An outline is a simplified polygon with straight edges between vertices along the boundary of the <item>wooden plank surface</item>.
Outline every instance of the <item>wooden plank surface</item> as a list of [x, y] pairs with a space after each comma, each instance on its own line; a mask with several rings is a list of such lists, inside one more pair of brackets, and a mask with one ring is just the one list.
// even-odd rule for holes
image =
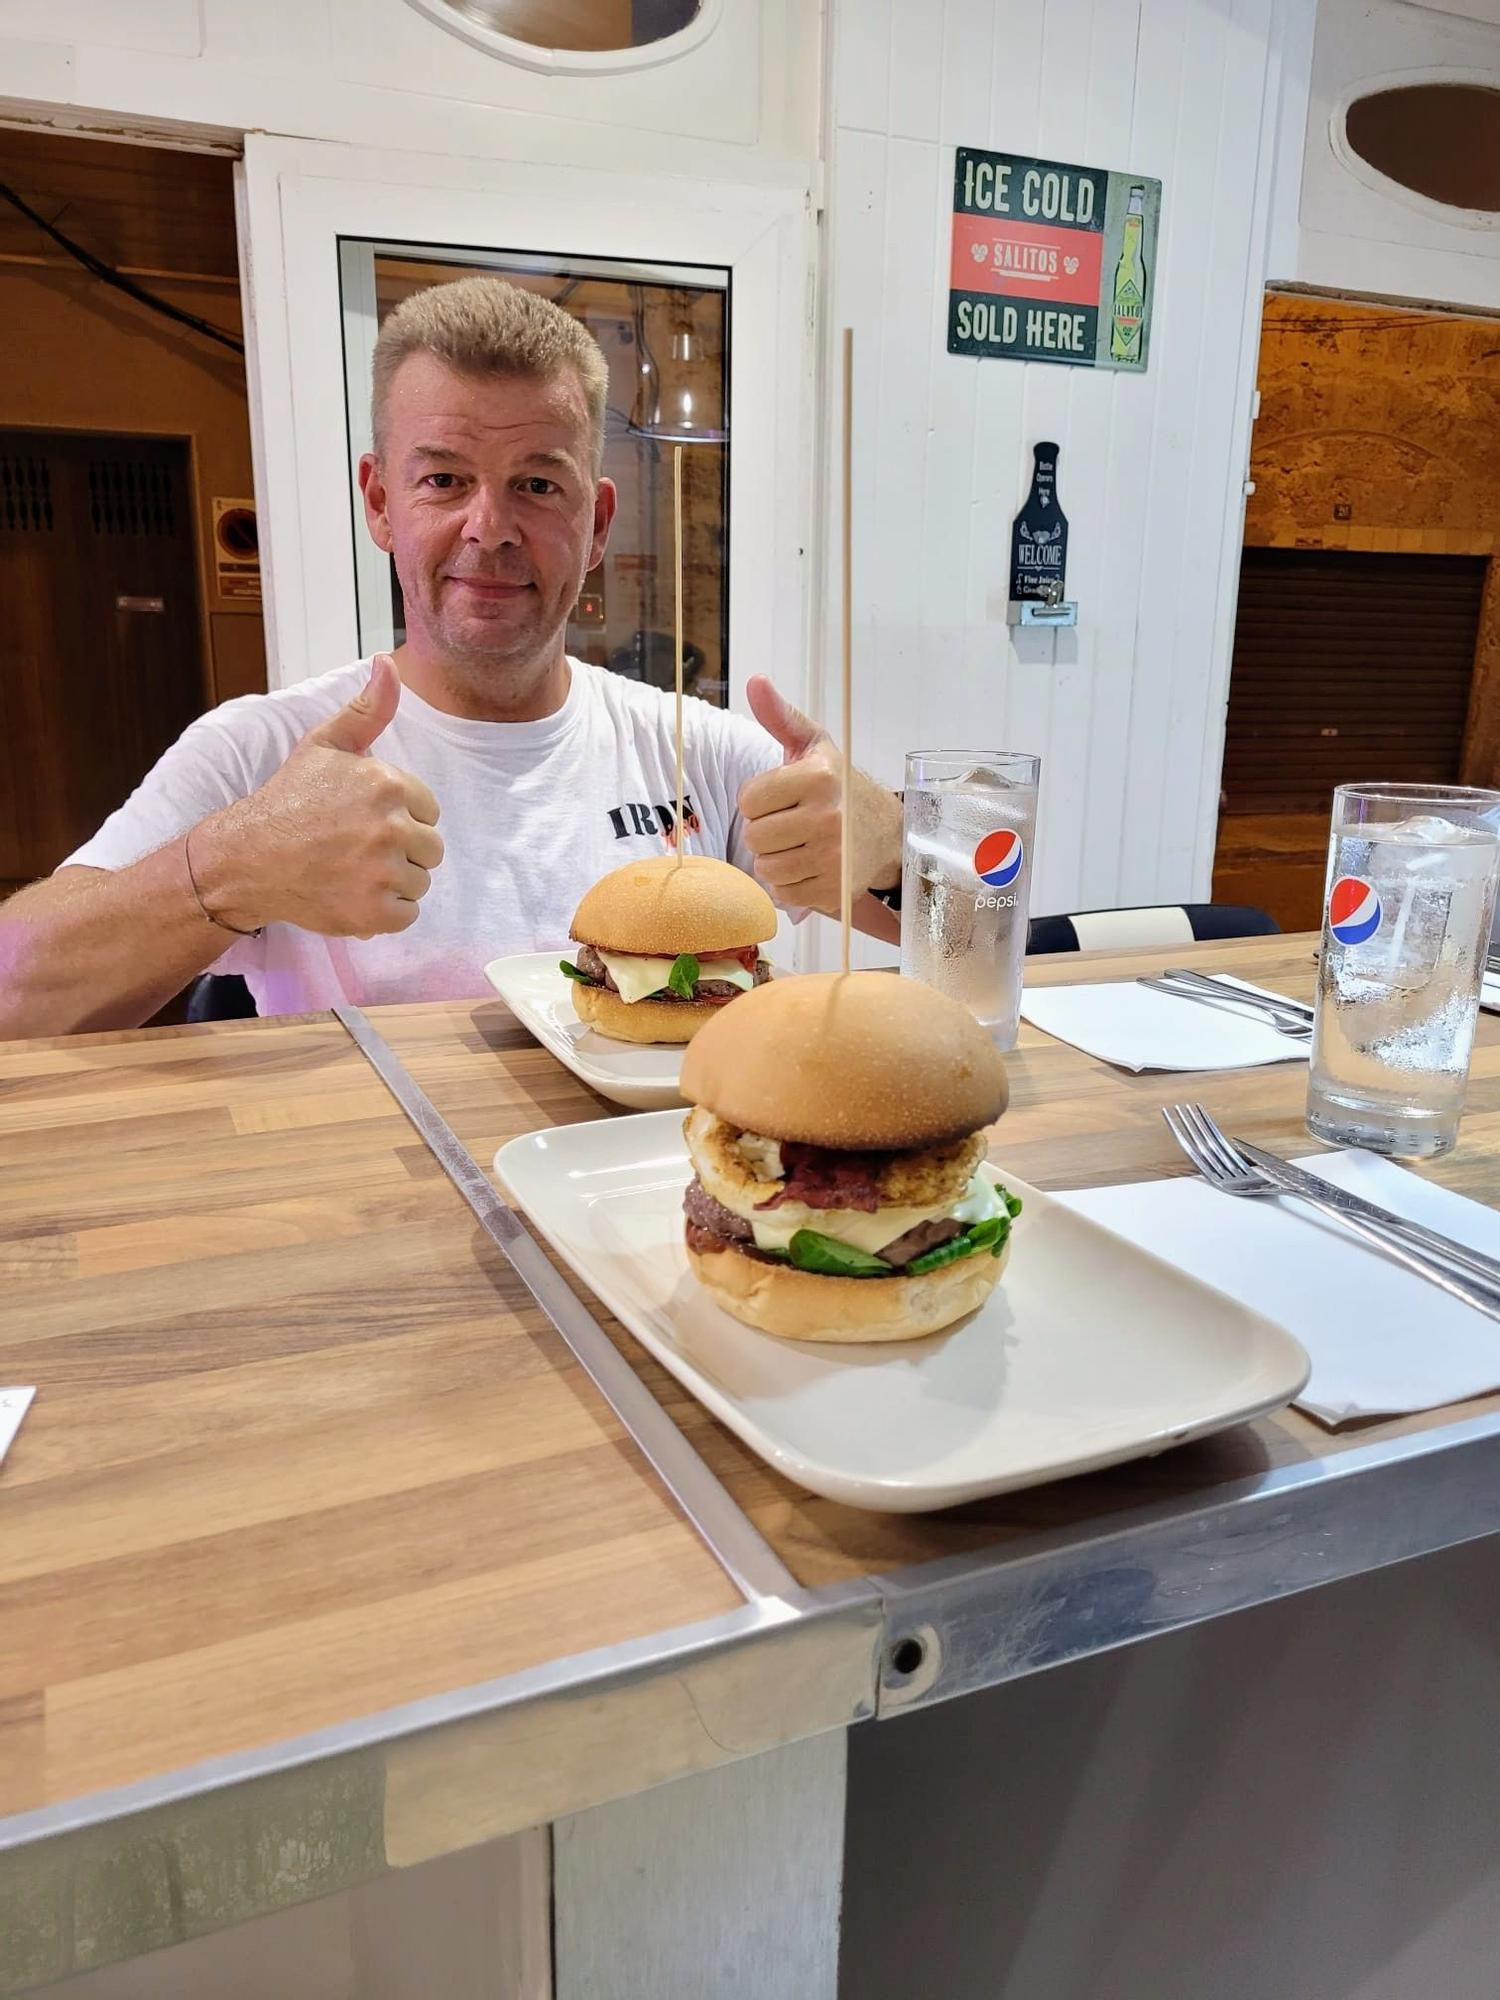
[[[0, 1815], [730, 1609], [732, 1593], [338, 1025], [320, 1017], [7, 1045], [0, 1050], [0, 1382], [39, 1383], [38, 1400], [0, 1474]], [[1293, 1413], [1117, 1471], [934, 1517], [876, 1517], [802, 1494], [748, 1454], [596, 1308], [620, 1345], [801, 1581], [816, 1585], [995, 1545], [1042, 1525], [1075, 1522], [1495, 1407], [1500, 1398], [1333, 1435]], [[1036, 1185], [1075, 1186], [1185, 1170], [1158, 1117], [1160, 1103], [1190, 1093], [1275, 1150], [1311, 1148], [1301, 1125], [1305, 1072], [1297, 1065], [1192, 1079], [1127, 1075], [1024, 1028], [993, 1157]], [[371, 1017], [482, 1163], [510, 1136], [615, 1112], [536, 1046], [498, 1001], [374, 1009]], [[1460, 1148], [1432, 1174], [1484, 1200], [1500, 1190], [1500, 1023], [1485, 1016]], [[1276, 937], [1197, 949], [1194, 960], [1310, 996], [1311, 940]], [[1034, 962], [1037, 980], [1120, 977], [1183, 957], [1181, 951]]]
[[[5, 1045], [0, 1059], [0, 1383], [39, 1384], [39, 1396], [0, 1472], [0, 1817], [732, 1609], [739, 1600], [337, 1022], [320, 1018]], [[572, 1080], [517, 1030], [509, 1069], [455, 1023], [448, 1037], [517, 1130], [578, 1114]]]

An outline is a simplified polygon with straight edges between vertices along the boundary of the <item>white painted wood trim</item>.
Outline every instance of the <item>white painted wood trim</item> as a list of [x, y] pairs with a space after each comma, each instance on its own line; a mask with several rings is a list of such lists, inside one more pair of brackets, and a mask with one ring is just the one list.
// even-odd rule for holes
[[808, 304], [816, 244], [807, 191], [541, 167], [501, 161], [455, 161], [249, 136], [243, 170], [260, 462], [263, 558], [273, 578], [275, 685], [286, 684], [357, 657], [354, 534], [339, 302], [338, 240], [345, 237], [646, 259], [728, 268], [731, 288], [730, 631], [734, 706], [750, 672], [768, 667], [795, 702], [805, 699], [812, 374]]
[[[348, 455], [356, 593], [355, 609], [357, 649], [361, 654], [389, 650], [394, 644], [389, 559], [365, 530], [358, 493], [358, 467], [363, 454], [372, 448], [369, 387], [377, 331], [374, 250], [368, 243], [345, 240], [338, 245], [346, 375]], [[365, 385], [364, 394], [357, 389], [356, 381]]]
[[655, 67], [677, 60], [699, 47], [718, 26], [723, 16], [724, 0], [700, 0], [698, 12], [685, 28], [646, 45], [615, 50], [585, 51], [540, 46], [493, 29], [458, 11], [445, 0], [406, 0], [408, 4], [433, 23], [486, 54], [520, 67], [550, 75], [604, 76]]

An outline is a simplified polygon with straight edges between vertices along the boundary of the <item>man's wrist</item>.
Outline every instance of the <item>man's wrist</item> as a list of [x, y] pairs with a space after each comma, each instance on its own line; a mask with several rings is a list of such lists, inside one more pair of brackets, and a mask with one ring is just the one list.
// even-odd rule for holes
[[899, 909], [903, 862], [903, 799], [900, 793], [886, 793], [882, 802], [888, 822], [884, 843], [886, 851], [883, 860], [869, 882], [870, 891], [890, 907]]
[[191, 891], [203, 918], [228, 934], [250, 937], [259, 936], [268, 920], [244, 870], [241, 847], [224, 812], [201, 821], [184, 836], [183, 855]]

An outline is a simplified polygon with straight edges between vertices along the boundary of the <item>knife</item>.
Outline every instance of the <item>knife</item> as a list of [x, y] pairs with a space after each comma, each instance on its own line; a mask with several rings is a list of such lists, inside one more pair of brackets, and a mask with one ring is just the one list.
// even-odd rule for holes
[[1311, 1021], [1264, 998], [1221, 986], [1207, 989], [1159, 977], [1139, 976], [1135, 983], [1147, 989], [1230, 1013], [1243, 1021], [1253, 1021], [1270, 1027], [1295, 1042], [1306, 1043], [1311, 1036]]
[[1440, 1255], [1462, 1266], [1485, 1283], [1500, 1287], [1500, 1259], [1479, 1252], [1421, 1223], [1415, 1222], [1308, 1172], [1238, 1137], [1232, 1142], [1252, 1165], [1288, 1192], [1313, 1195], [1360, 1219], [1380, 1225], [1406, 1238], [1414, 1246]]
[[1314, 1018], [1314, 1009], [1310, 1004], [1282, 995], [1247, 989], [1187, 968], [1168, 968], [1161, 976], [1166, 982], [1223, 996], [1228, 995], [1250, 1003], [1258, 1001], [1261, 1005], [1299, 1016], [1310, 1026]]

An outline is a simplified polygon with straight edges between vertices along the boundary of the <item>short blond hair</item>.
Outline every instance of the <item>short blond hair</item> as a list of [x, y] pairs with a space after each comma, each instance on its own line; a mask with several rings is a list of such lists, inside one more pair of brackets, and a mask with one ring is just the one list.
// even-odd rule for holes
[[380, 329], [373, 354], [371, 418], [375, 452], [381, 454], [385, 409], [394, 376], [402, 362], [413, 353], [426, 351], [460, 372], [550, 379], [569, 368], [576, 371], [584, 393], [593, 440], [593, 468], [597, 477], [603, 459], [608, 366], [601, 348], [587, 329], [560, 306], [538, 294], [498, 278], [474, 276], [436, 285], [410, 295], [387, 317]]

